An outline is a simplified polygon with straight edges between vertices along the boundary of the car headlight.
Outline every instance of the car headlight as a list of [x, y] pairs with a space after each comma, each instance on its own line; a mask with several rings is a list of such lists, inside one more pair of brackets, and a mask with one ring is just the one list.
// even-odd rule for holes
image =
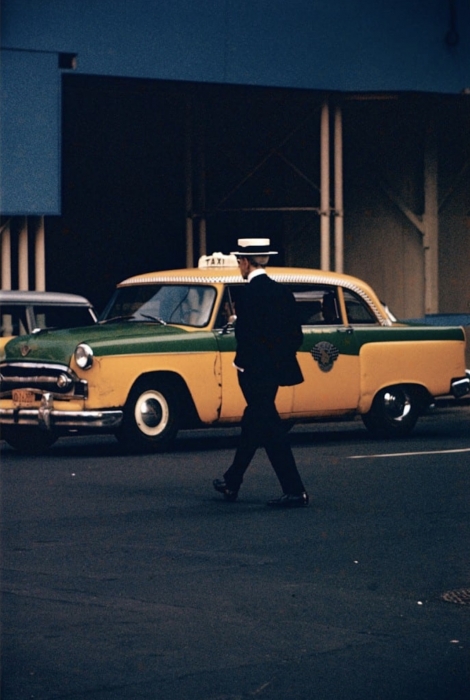
[[77, 366], [84, 370], [91, 369], [93, 362], [93, 352], [90, 346], [86, 343], [82, 343], [77, 346], [74, 355]]

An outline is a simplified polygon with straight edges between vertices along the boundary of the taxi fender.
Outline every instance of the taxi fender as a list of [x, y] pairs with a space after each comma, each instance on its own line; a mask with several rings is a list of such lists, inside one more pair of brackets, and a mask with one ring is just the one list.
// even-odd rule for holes
[[360, 351], [360, 397], [358, 409], [361, 414], [369, 411], [375, 396], [382, 389], [390, 386], [403, 385], [414, 385], [427, 392], [431, 397], [449, 394], [452, 378], [465, 375], [464, 356], [464, 342], [452, 340], [420, 341], [378, 342], [364, 345]]
[[132, 387], [143, 375], [163, 373], [176, 375], [186, 385], [200, 419], [205, 422], [212, 422], [218, 419], [221, 402], [220, 360], [217, 354], [212, 352], [202, 352], [200, 353], [173, 353], [166, 355], [145, 354], [141, 355], [115, 355], [95, 357], [93, 366], [89, 371], [84, 371], [72, 365], [72, 369], [82, 378], [88, 382], [88, 397], [85, 407], [92, 409], [107, 407], [120, 408], [124, 407]]

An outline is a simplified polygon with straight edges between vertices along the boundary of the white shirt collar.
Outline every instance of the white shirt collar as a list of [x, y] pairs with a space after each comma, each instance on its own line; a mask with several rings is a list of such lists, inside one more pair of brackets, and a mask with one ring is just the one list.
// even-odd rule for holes
[[263, 274], [267, 274], [265, 269], [261, 268], [257, 268], [257, 269], [251, 271], [248, 276], [247, 279], [248, 283], [249, 282], [255, 277]]

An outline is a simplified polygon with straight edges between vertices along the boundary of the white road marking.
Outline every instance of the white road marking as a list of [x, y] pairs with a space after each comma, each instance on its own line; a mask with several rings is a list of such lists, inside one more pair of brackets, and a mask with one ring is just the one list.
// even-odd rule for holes
[[347, 458], [354, 459], [367, 459], [372, 458], [395, 457], [413, 456], [420, 455], [447, 454], [456, 453], [470, 452], [470, 448], [460, 448], [456, 449], [443, 450], [429, 451], [422, 451], [398, 453], [375, 454], [369, 455], [352, 455]]

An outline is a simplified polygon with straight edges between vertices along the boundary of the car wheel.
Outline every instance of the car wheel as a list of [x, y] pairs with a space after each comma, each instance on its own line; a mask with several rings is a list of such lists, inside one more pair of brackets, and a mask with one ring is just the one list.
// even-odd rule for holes
[[409, 434], [415, 426], [419, 416], [421, 405], [418, 393], [411, 387], [404, 385], [397, 385], [382, 390], [375, 396], [370, 411], [362, 416], [363, 423], [373, 435], [380, 438], [403, 437]]
[[56, 441], [59, 437], [53, 432], [40, 429], [42, 428], [13, 426], [3, 425], [1, 437], [12, 447], [23, 454], [38, 455], [47, 451]]
[[117, 438], [128, 450], [140, 452], [161, 451], [169, 448], [174, 440], [180, 427], [181, 403], [178, 388], [170, 381], [146, 379], [138, 382], [131, 391], [124, 410], [123, 424], [117, 434]]

